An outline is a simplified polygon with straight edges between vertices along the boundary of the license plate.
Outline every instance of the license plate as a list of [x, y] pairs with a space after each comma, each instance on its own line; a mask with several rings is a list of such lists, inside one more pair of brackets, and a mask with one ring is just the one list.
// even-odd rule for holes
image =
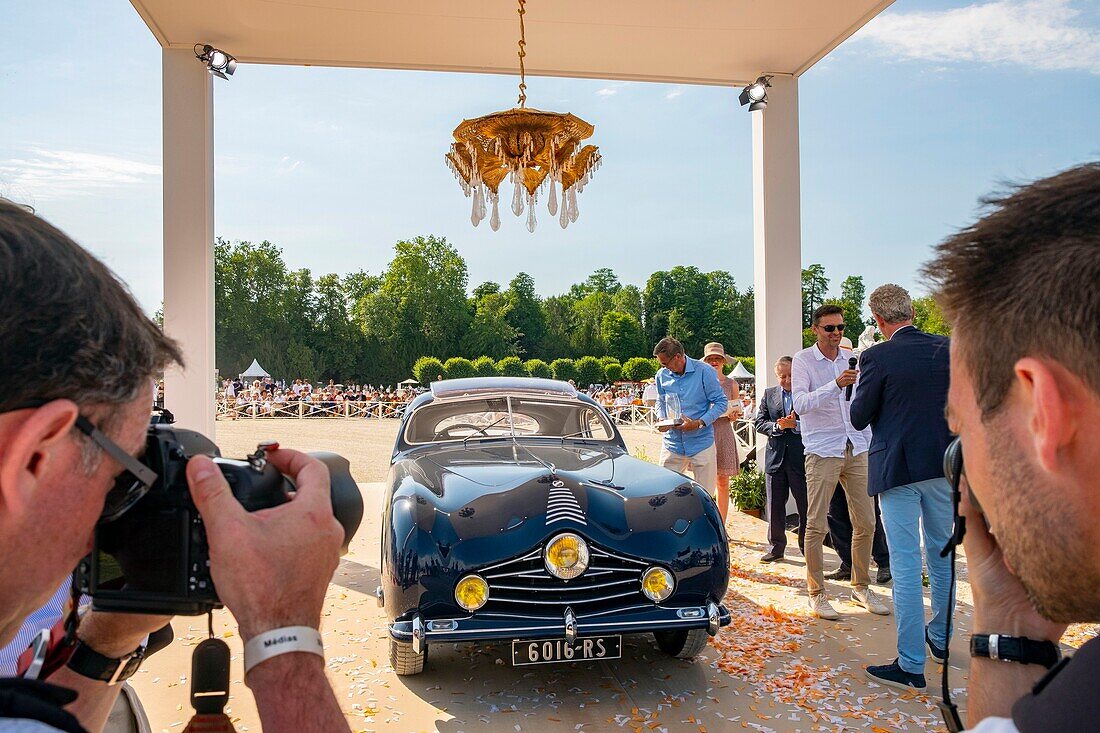
[[579, 637], [572, 646], [564, 639], [513, 641], [513, 666], [576, 661], [611, 659], [621, 658], [621, 636]]

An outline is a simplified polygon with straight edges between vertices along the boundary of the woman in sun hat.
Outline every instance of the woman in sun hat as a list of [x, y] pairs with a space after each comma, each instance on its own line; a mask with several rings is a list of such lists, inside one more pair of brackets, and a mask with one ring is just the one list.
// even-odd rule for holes
[[727, 518], [729, 503], [729, 485], [731, 476], [738, 474], [740, 463], [737, 450], [737, 445], [732, 426], [731, 420], [741, 417], [742, 411], [738, 386], [736, 381], [723, 374], [723, 367], [734, 362], [732, 358], [726, 355], [723, 345], [717, 342], [711, 342], [705, 345], [702, 360], [715, 369], [719, 382], [729, 401], [729, 408], [726, 415], [716, 421], [713, 426], [717, 464], [717, 491], [716, 502], [723, 520]]

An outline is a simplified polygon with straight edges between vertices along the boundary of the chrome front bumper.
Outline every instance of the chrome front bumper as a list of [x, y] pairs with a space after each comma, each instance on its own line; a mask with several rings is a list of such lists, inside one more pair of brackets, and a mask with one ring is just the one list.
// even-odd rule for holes
[[704, 606], [681, 607], [643, 606], [586, 616], [574, 614], [568, 607], [562, 616], [533, 616], [518, 614], [472, 614], [468, 616], [439, 619], [423, 619], [420, 614], [414, 614], [412, 618], [391, 623], [389, 633], [395, 640], [413, 644], [414, 652], [419, 653], [430, 643], [493, 640], [514, 640], [562, 638], [572, 641], [579, 637], [612, 634], [630, 634], [682, 629], [705, 628], [712, 637], [731, 620], [730, 612], [723, 606], [711, 602]]

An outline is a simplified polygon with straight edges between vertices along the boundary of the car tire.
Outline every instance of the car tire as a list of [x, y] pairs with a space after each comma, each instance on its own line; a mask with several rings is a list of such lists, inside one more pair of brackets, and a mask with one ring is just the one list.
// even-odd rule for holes
[[654, 635], [657, 645], [663, 652], [671, 656], [682, 659], [690, 659], [698, 655], [707, 645], [708, 635], [706, 629], [692, 629], [688, 630], [656, 631]]
[[390, 663], [397, 675], [402, 676], [409, 676], [421, 673], [424, 669], [427, 653], [426, 649], [418, 654], [414, 652], [411, 643], [401, 642], [390, 638], [389, 643]]

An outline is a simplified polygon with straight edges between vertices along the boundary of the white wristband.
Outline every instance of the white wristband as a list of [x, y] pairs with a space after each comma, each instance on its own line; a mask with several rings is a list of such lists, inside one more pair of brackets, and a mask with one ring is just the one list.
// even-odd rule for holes
[[245, 675], [257, 665], [269, 659], [283, 654], [295, 652], [305, 652], [324, 657], [322, 638], [318, 630], [307, 626], [295, 626], [274, 629], [257, 635], [245, 643], [244, 658]]

